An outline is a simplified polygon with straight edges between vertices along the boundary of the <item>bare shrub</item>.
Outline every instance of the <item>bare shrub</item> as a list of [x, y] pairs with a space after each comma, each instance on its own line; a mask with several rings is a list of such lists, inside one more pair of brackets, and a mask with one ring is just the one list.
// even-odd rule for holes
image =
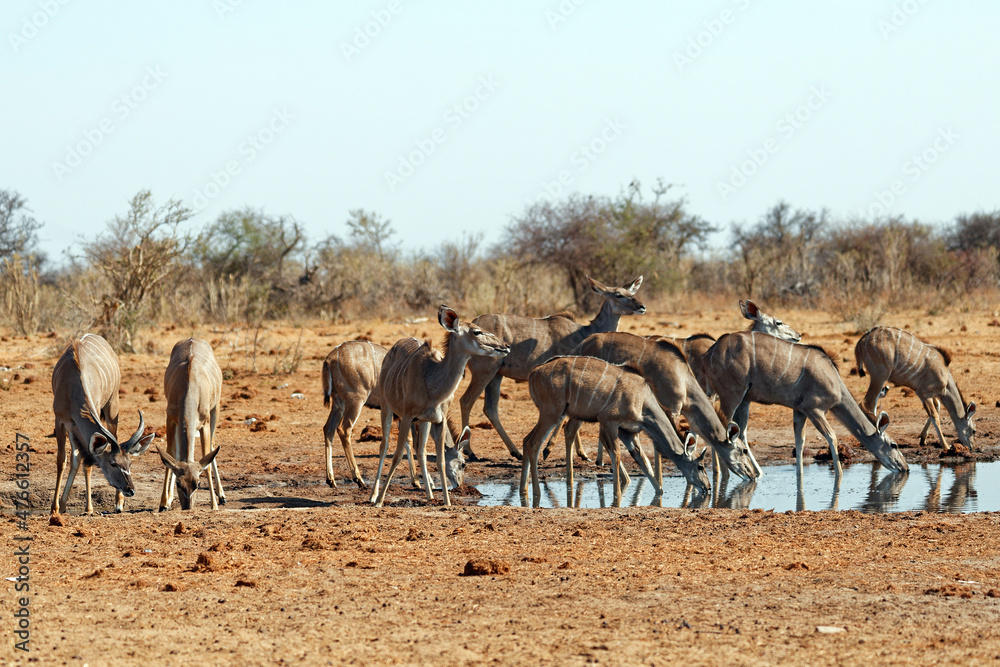
[[102, 311], [97, 322], [103, 335], [114, 348], [134, 353], [136, 332], [147, 323], [149, 303], [168, 277], [179, 269], [177, 260], [187, 249], [191, 238], [180, 231], [179, 225], [192, 215], [191, 211], [174, 199], [159, 208], [155, 207], [150, 191], [144, 189], [133, 197], [125, 216], [117, 216], [108, 223], [108, 232], [83, 245], [85, 257], [107, 280], [108, 290], [101, 300]]
[[0, 302], [3, 308], [3, 320], [13, 328], [16, 333], [24, 335], [35, 333], [39, 328], [39, 298], [40, 294], [38, 272], [29, 259], [27, 263], [16, 253], [10, 258], [4, 258], [0, 267]]

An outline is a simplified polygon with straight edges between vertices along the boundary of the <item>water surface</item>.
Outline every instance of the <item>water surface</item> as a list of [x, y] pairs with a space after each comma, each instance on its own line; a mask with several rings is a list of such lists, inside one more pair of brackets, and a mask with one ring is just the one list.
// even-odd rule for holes
[[[804, 467], [800, 489], [794, 465], [765, 466], [762, 478], [758, 482], [738, 483], [735, 477], [709, 494], [693, 494], [682, 476], [664, 476], [661, 503], [663, 507], [700, 507], [773, 510], [857, 510], [876, 513], [920, 510], [933, 512], [954, 513], [1000, 511], [1000, 461], [981, 463], [911, 465], [909, 474], [889, 473], [874, 464], [855, 464], [845, 468], [838, 487], [833, 466], [816, 464]], [[549, 476], [542, 484], [541, 507], [569, 507], [600, 508], [613, 506], [613, 481], [609, 474], [586, 476], [576, 473], [574, 487], [568, 490], [564, 477]], [[517, 483], [488, 483], [475, 486], [484, 495], [478, 504], [487, 506], [508, 505], [521, 506]], [[653, 487], [644, 477], [633, 476], [631, 484], [623, 490], [622, 506], [644, 506], [654, 504]]]

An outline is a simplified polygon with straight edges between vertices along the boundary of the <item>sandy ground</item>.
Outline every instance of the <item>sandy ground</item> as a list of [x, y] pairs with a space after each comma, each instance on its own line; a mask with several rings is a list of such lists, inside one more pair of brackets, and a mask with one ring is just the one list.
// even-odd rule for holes
[[[121, 430], [134, 431], [139, 408], [154, 429], [165, 425], [162, 377], [172, 343], [193, 334], [211, 342], [227, 375], [218, 440], [228, 504], [213, 513], [205, 490], [196, 494], [194, 511], [156, 513], [164, 469], [154, 452], [133, 461], [137, 492], [122, 515], [100, 514], [113, 507], [113, 494], [98, 470], [94, 475], [95, 516], [83, 516], [84, 492], [79, 476], [68, 514], [51, 526], [48, 513], [56, 477], [49, 378], [66, 341], [60, 331], [25, 338], [0, 329], [0, 416], [0, 498], [4, 577], [18, 573], [16, 549], [29, 544], [30, 653], [14, 650], [19, 594], [8, 580], [0, 597], [0, 664], [36, 661], [46, 664], [318, 663], [471, 664], [497, 663], [732, 664], [869, 664], [982, 663], [1000, 660], [997, 597], [1000, 593], [1000, 514], [950, 515], [923, 512], [882, 515], [841, 512], [776, 513], [758, 510], [629, 508], [597, 510], [476, 507], [475, 489], [455, 495], [450, 509], [430, 501], [397, 471], [385, 508], [370, 507], [365, 493], [351, 483], [339, 444], [334, 454], [339, 486], [331, 490], [324, 482], [320, 364], [333, 345], [362, 335], [387, 345], [408, 334], [440, 343], [441, 332], [434, 317], [424, 322], [367, 322], [344, 327], [312, 322], [302, 330], [303, 359], [297, 373], [279, 373], [301, 332], [290, 324], [272, 324], [260, 337], [254, 374], [244, 332], [207, 327], [191, 331], [164, 324], [155, 329], [143, 354], [122, 355]], [[1000, 369], [995, 312], [905, 313], [888, 320], [953, 351], [952, 370], [966, 397], [978, 404], [978, 451], [955, 461], [996, 460], [1000, 430]], [[682, 336], [703, 331], [716, 335], [745, 327], [736, 310], [647, 314], [624, 321], [624, 330]], [[846, 383], [859, 398], [867, 381], [850, 374], [857, 332], [820, 312], [780, 312], [781, 317], [838, 356]], [[925, 418], [917, 399], [894, 387], [883, 404], [892, 417], [891, 432], [909, 462], [940, 460], [935, 437], [922, 449], [916, 443]], [[792, 463], [791, 414], [783, 407], [755, 406], [751, 413], [751, 443], [764, 463]], [[475, 450], [486, 460], [468, 464], [466, 482], [514, 481], [520, 470], [476, 406], [473, 415]], [[520, 441], [538, 415], [523, 383], [504, 381], [501, 408], [507, 430]], [[31, 437], [29, 498], [37, 511], [23, 525], [14, 514], [16, 431]], [[354, 449], [369, 481], [377, 463], [377, 442], [362, 442]], [[558, 479], [564, 461], [558, 448], [542, 472]], [[813, 454], [826, 448], [810, 425], [807, 448]], [[358, 428], [379, 423], [377, 412], [365, 410]], [[580, 474], [595, 474], [594, 463], [576, 462]], [[267, 427], [251, 432], [250, 415]], [[955, 430], [945, 418], [944, 434], [953, 439]], [[838, 426], [843, 444], [856, 443]]]

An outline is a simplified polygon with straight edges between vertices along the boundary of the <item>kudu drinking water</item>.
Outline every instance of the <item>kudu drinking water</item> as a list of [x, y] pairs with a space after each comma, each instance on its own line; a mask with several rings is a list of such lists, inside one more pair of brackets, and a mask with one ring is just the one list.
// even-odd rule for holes
[[[126, 441], [119, 444], [117, 437], [119, 388], [121, 376], [116, 355], [108, 343], [98, 335], [86, 334], [71, 343], [55, 365], [52, 376], [53, 408], [55, 423], [54, 437], [57, 441], [57, 477], [51, 512], [65, 512], [75, 476], [81, 462], [84, 466], [87, 502], [86, 512], [92, 515], [91, 472], [94, 465], [99, 465], [107, 481], [116, 489], [115, 512], [123, 512], [124, 497], [135, 495], [130, 468], [131, 458], [146, 452], [155, 434], [143, 435], [145, 424], [140, 410], [138, 430]], [[71, 465], [61, 497], [60, 490], [63, 480], [67, 438], [70, 443]]]
[[[202, 339], [189, 338], [174, 344], [164, 378], [164, 392], [167, 400], [166, 419], [167, 452], [157, 450], [166, 469], [159, 507], [160, 512], [169, 509], [172, 503], [175, 486], [182, 510], [191, 510], [194, 492], [197, 488], [200, 475], [207, 468], [212, 510], [217, 509], [219, 504], [225, 504], [225, 496], [218, 470], [219, 447], [213, 447], [221, 396], [223, 377], [210, 344]], [[195, 454], [195, 442], [200, 436], [201, 454]]]
[[880, 393], [887, 382], [913, 389], [921, 401], [929, 417], [920, 435], [920, 446], [924, 445], [929, 428], [933, 424], [943, 448], [948, 449], [948, 445], [941, 432], [938, 408], [942, 404], [949, 414], [962, 444], [974, 450], [976, 430], [974, 420], [977, 405], [973, 402], [966, 403], [949, 369], [951, 358], [947, 351], [923, 342], [909, 332], [893, 327], [878, 326], [865, 333], [854, 347], [859, 376], [870, 375], [870, 383], [863, 402], [864, 408], [870, 413], [875, 410]]
[[[703, 463], [704, 453], [696, 457], [692, 437], [682, 443], [670, 419], [659, 405], [651, 389], [639, 374], [623, 366], [617, 366], [593, 357], [558, 357], [535, 368], [529, 375], [529, 387], [532, 399], [539, 410], [539, 420], [523, 441], [524, 454], [520, 486], [521, 501], [526, 503], [528, 477], [530, 472], [534, 505], [538, 506], [541, 494], [538, 473], [538, 458], [542, 444], [565, 417], [599, 423], [601, 441], [611, 454], [613, 470], [617, 471], [620, 456], [617, 440], [622, 439], [631, 452], [639, 449], [634, 437], [642, 430], [650, 437], [656, 452], [671, 459], [689, 482], [699, 491], [708, 492], [709, 482]], [[621, 505], [621, 476], [614, 473], [615, 505]], [[661, 490], [659, 483], [647, 469], [643, 471], [656, 488], [658, 494]], [[567, 437], [567, 461], [571, 463], [572, 445]]]
[[722, 424], [710, 400], [697, 381], [683, 353], [670, 339], [639, 336], [624, 332], [608, 332], [589, 335], [575, 350], [575, 354], [600, 358], [612, 364], [628, 366], [643, 376], [661, 407], [674, 419], [683, 414], [687, 419], [693, 432], [705, 439], [729, 469], [743, 479], [754, 479], [760, 474], [746, 444], [741, 440], [739, 427], [731, 421], [727, 427]]
[[[464, 480], [464, 458], [460, 447], [468, 440], [469, 428], [465, 426], [457, 447], [448, 446], [452, 436], [446, 424], [448, 409], [470, 359], [482, 357], [501, 358], [510, 350], [498, 337], [476, 325], [463, 323], [454, 310], [442, 304], [438, 313], [439, 324], [447, 331], [444, 354], [413, 338], [406, 338], [396, 342], [384, 359], [379, 379], [382, 390], [381, 412], [383, 435], [379, 464], [370, 500], [382, 507], [385, 493], [404, 450], [412, 422], [418, 422], [418, 442], [413, 454], [420, 457], [428, 499], [433, 499], [432, 486], [426, 464], [426, 445], [428, 434], [432, 434], [437, 444], [437, 462], [441, 477], [442, 493], [446, 504], [450, 504], [447, 474], [457, 486]], [[381, 475], [388, 449], [390, 429], [394, 413], [399, 416], [399, 439], [384, 486], [380, 492]]]
[[566, 317], [556, 315], [539, 319], [511, 314], [484, 314], [474, 319], [473, 324], [497, 335], [502, 342], [510, 347], [510, 353], [502, 358], [477, 357], [468, 362], [472, 380], [460, 399], [462, 427], [468, 426], [472, 407], [477, 398], [484, 393], [484, 413], [516, 460], [522, 458], [500, 421], [498, 408], [501, 383], [504, 377], [526, 381], [530, 372], [538, 365], [556, 356], [570, 353], [584, 338], [593, 333], [617, 330], [621, 316], [645, 313], [645, 306], [636, 300], [635, 295], [644, 278], [640, 276], [619, 288], [608, 287], [588, 277], [591, 289], [605, 299], [600, 311], [588, 325], [583, 326]]
[[724, 334], [707, 352], [705, 368], [710, 384], [718, 393], [723, 416], [735, 420], [745, 435], [751, 402], [782, 405], [792, 408], [797, 468], [802, 469], [802, 430], [807, 417], [828, 441], [837, 472], [842, 470], [837, 450], [837, 436], [824, 416], [829, 410], [889, 471], [908, 471], [908, 465], [896, 445], [885, 432], [889, 422], [888, 414], [881, 412], [874, 425], [865, 415], [848, 390], [835, 364], [820, 347], [790, 343], [771, 336], [752, 332]]

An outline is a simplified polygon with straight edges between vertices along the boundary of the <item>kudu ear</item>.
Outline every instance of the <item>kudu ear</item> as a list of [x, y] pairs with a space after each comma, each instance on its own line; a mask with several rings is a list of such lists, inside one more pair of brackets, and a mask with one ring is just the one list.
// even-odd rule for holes
[[101, 433], [93, 433], [88, 443], [88, 448], [92, 456], [100, 456], [107, 452], [111, 446], [111, 442]]
[[683, 444], [685, 455], [690, 456], [694, 456], [694, 451], [696, 447], [697, 442], [697, 438], [692, 432], [688, 432]]
[[884, 410], [878, 416], [876, 423], [876, 426], [879, 434], [883, 434], [888, 426], [890, 422], [888, 414]]
[[759, 319], [759, 310], [755, 303], [749, 299], [745, 301], [741, 300], [739, 303], [742, 314], [747, 319], [755, 320]]
[[471, 428], [468, 426], [466, 426], [461, 433], [456, 444], [460, 449], [464, 449], [466, 443], [468, 443], [471, 439]]
[[641, 275], [630, 283], [623, 285], [623, 289], [629, 292], [629, 294], [634, 296], [643, 282], [643, 276]]
[[966, 419], [971, 418], [975, 413], [976, 409], [976, 405], [974, 401], [969, 403], [966, 409]]
[[612, 289], [587, 275], [586, 278], [590, 284], [593, 291], [599, 294], [606, 296], [613, 292]]
[[446, 305], [442, 304], [439, 309], [438, 315], [441, 326], [450, 332], [454, 333], [458, 331], [458, 326], [460, 319], [457, 312]]
[[221, 447], [217, 447], [212, 451], [203, 457], [197, 464], [203, 469], [204, 469], [211, 465], [214, 460], [219, 453]]
[[128, 447], [128, 453], [132, 456], [139, 456], [146, 452], [155, 438], [155, 433], [151, 433], [140, 438], [133, 444]]
[[740, 429], [738, 425], [734, 422], [730, 422], [727, 428], [727, 438], [730, 443], [734, 443], [739, 437], [740, 433]]
[[170, 454], [163, 452], [158, 446], [156, 449], [164, 466], [178, 474], [182, 473], [181, 469], [177, 461]]

